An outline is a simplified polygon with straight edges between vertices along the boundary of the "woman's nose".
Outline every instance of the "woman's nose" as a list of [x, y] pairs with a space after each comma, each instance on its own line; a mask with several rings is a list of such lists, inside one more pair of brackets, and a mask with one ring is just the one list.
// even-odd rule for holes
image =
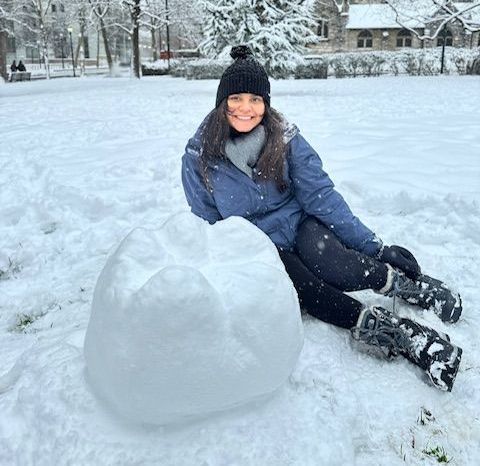
[[251, 109], [251, 105], [248, 99], [241, 99], [239, 103], [239, 110], [245, 111], [249, 111]]

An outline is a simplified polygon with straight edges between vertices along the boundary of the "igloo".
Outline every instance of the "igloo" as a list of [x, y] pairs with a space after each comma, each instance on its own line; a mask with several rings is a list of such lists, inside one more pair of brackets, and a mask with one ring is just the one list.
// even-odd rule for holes
[[163, 424], [204, 416], [264, 397], [281, 386], [292, 372], [303, 344], [303, 329], [297, 295], [274, 246], [266, 235], [245, 219], [234, 217], [211, 225], [192, 214], [186, 212], [172, 216], [159, 230], [135, 229], [130, 233], [108, 259], [96, 285], [84, 348], [88, 380], [93, 390], [121, 415], [137, 422]]

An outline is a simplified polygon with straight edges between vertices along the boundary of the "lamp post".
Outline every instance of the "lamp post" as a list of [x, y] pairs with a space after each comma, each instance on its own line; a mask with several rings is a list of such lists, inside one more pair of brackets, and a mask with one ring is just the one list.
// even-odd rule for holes
[[63, 33], [60, 33], [60, 37], [61, 51], [62, 65], [62, 69], [64, 69], [64, 37]]
[[446, 23], [443, 27], [442, 34], [443, 38], [442, 45], [441, 62], [441, 66], [440, 73], [443, 74], [444, 70], [444, 64], [445, 52], [446, 38], [447, 32], [447, 28]]
[[70, 40], [71, 56], [73, 72], [73, 77], [76, 77], [75, 68], [74, 54], [73, 49], [73, 45], [72, 34], [73, 30], [72, 27], [68, 27], [67, 31], [68, 31], [69, 36]]
[[41, 60], [40, 45], [40, 41], [37, 40], [36, 42], [37, 46], [38, 56], [39, 63], [39, 67], [41, 67]]
[[170, 69], [170, 42], [169, 21], [169, 15], [168, 4], [168, 0], [165, 0], [166, 20], [166, 31], [167, 51], [167, 67], [169, 71]]
[[80, 64], [80, 75], [83, 77], [85, 74], [85, 58], [84, 39], [83, 32], [82, 32], [78, 34], [78, 38], [80, 46], [79, 45], [79, 50], [80, 58], [79, 56]]

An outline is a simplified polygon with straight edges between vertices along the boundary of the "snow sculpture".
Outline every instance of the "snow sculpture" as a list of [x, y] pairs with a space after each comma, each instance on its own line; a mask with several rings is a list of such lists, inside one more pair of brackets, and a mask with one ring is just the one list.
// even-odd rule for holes
[[210, 225], [189, 212], [172, 216], [158, 231], [138, 229], [131, 232], [109, 258], [97, 282], [84, 347], [89, 381], [94, 390], [118, 412], [137, 422], [164, 424], [219, 411], [254, 400], [274, 391], [284, 382], [294, 368], [303, 343], [303, 332], [297, 295], [274, 246], [266, 235], [246, 220], [235, 217]]

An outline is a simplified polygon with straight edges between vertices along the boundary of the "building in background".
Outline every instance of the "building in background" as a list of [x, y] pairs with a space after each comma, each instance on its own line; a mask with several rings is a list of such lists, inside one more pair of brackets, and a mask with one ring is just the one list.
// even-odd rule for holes
[[[480, 46], [480, 32], [468, 33], [459, 22], [449, 23], [445, 30], [439, 36], [432, 40], [420, 40], [409, 28], [413, 29], [420, 35], [429, 34], [438, 27], [441, 21], [433, 21], [427, 24], [420, 20], [412, 19], [402, 25], [397, 22], [395, 13], [391, 7], [383, 1], [374, 0], [326, 1], [316, 1], [315, 12], [318, 17], [317, 33], [320, 42], [311, 47], [313, 53], [365, 51], [372, 50], [378, 51], [385, 50], [393, 51], [408, 48], [424, 48], [440, 46], [445, 42], [446, 46], [463, 47], [475, 47]], [[476, 8], [471, 14], [477, 16], [480, 23], [480, 8]], [[458, 8], [470, 2], [457, 2]]]

